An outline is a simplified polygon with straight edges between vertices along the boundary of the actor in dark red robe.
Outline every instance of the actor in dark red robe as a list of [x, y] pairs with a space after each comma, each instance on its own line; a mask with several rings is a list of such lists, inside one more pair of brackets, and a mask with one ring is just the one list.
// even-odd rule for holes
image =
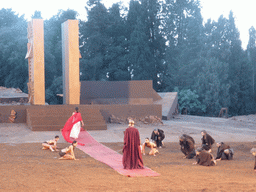
[[[78, 122], [82, 121], [81, 113], [77, 112], [75, 112], [67, 121], [64, 126], [64, 127], [61, 131], [64, 138], [67, 142], [71, 143], [73, 142], [73, 138], [71, 141], [70, 137], [70, 133], [72, 129], [73, 126]], [[79, 145], [83, 145], [82, 143], [78, 143]], [[82, 127], [81, 130], [83, 130]]]
[[122, 160], [124, 169], [139, 169], [143, 168], [143, 162], [140, 147], [140, 138], [139, 131], [135, 128], [132, 126], [130, 126], [130, 127], [126, 129], [124, 137], [123, 155], [123, 159]]

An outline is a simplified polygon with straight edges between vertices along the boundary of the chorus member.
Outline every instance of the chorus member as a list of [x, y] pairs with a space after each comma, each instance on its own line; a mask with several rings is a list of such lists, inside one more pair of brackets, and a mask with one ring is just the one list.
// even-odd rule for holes
[[75, 158], [74, 150], [77, 145], [77, 141], [73, 141], [71, 145], [63, 149], [59, 152], [60, 158], [58, 159], [63, 160], [79, 160]]
[[57, 141], [59, 140], [59, 136], [58, 135], [52, 140], [46, 141], [42, 143], [43, 148], [41, 148], [45, 150], [46, 149], [50, 149], [52, 151], [58, 151], [57, 146]]
[[216, 160], [214, 160], [214, 158], [212, 154], [206, 151], [201, 148], [198, 148], [196, 151], [196, 163], [193, 164], [196, 164], [204, 166], [212, 166], [216, 165]]
[[165, 137], [164, 131], [160, 129], [154, 129], [151, 135], [151, 139], [156, 143], [157, 147], [161, 148], [163, 145], [163, 141]]
[[233, 149], [230, 148], [230, 146], [222, 142], [216, 144], [218, 148], [217, 151], [216, 161], [217, 160], [232, 160], [233, 158], [233, 153], [234, 155]]
[[211, 152], [212, 145], [215, 143], [215, 140], [204, 130], [201, 131], [202, 139], [201, 138], [202, 142], [202, 148], [207, 151], [210, 152]]
[[194, 157], [196, 155], [195, 150], [195, 143], [194, 139], [191, 136], [184, 134], [181, 136], [180, 135], [179, 141], [181, 148], [182, 153], [186, 156], [184, 158], [190, 159]]
[[157, 156], [155, 154], [160, 152], [156, 149], [156, 144], [152, 142], [149, 141], [149, 138], [146, 138], [144, 143], [142, 145], [142, 152], [144, 156], [145, 154], [145, 147], [147, 147], [151, 149], [149, 153], [149, 155]]
[[125, 130], [124, 134], [124, 138], [123, 155], [122, 161], [124, 169], [139, 169], [143, 168], [143, 163], [140, 146], [140, 135], [138, 129], [137, 130], [134, 126], [134, 122], [135, 121], [131, 120], [129, 122], [129, 127]]

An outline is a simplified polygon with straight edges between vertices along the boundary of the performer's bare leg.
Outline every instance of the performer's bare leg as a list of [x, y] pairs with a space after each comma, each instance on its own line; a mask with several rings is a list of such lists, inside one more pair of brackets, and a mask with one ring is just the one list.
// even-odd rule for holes
[[79, 159], [75, 159], [74, 156], [68, 154], [64, 155], [65, 156], [58, 158], [61, 160], [77, 160]]
[[48, 143], [44, 143], [42, 144], [43, 148], [42, 149], [46, 150], [47, 149], [51, 149], [49, 150], [54, 151], [51, 145], [47, 144]]

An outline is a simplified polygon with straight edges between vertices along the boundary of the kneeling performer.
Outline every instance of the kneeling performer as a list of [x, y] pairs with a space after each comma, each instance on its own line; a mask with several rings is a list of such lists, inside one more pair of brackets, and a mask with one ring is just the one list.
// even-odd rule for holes
[[210, 153], [206, 151], [201, 148], [200, 148], [196, 150], [196, 163], [193, 164], [197, 164], [205, 166], [212, 166], [216, 165], [216, 161], [214, 159], [213, 155]]
[[217, 146], [218, 147], [216, 160], [231, 160], [233, 159], [233, 155], [234, 155], [233, 149], [230, 149], [230, 146], [226, 144], [225, 144], [222, 142], [216, 144]]
[[182, 153], [184, 153], [185, 157], [183, 158], [187, 158], [190, 159], [194, 157], [196, 155], [195, 150], [195, 143], [194, 139], [190, 136], [185, 134], [183, 134], [179, 139], [180, 144]]
[[155, 154], [160, 152], [155, 148], [157, 147], [155, 143], [149, 141], [149, 138], [146, 138], [144, 143], [142, 145], [142, 152], [144, 156], [145, 154], [145, 146], [152, 149], [150, 150], [149, 155], [157, 156]]
[[57, 141], [59, 140], [59, 136], [58, 135], [52, 140], [46, 141], [42, 143], [43, 148], [41, 148], [45, 150], [46, 149], [50, 149], [52, 151], [58, 151], [57, 146]]

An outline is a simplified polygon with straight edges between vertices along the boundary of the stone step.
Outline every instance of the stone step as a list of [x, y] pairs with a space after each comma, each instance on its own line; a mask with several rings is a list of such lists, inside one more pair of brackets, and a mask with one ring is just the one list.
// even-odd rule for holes
[[[27, 112], [27, 123], [30, 128], [34, 131], [54, 131], [59, 130], [63, 128], [66, 122], [70, 117], [72, 113], [68, 110], [62, 110], [56, 109], [52, 107], [48, 107], [50, 108], [34, 109], [28, 109]], [[96, 130], [107, 129], [107, 124], [106, 126], [105, 120], [98, 109], [91, 109], [89, 108], [86, 112], [86, 113], [81, 112], [83, 120], [85, 125], [85, 129], [92, 130]], [[61, 108], [58, 106], [56, 106], [56, 108]]]
[[[31, 127], [28, 127], [33, 131], [59, 131], [64, 127], [60, 125], [35, 125]], [[107, 125], [105, 124], [94, 124], [92, 125], [87, 125], [83, 127], [86, 130], [107, 130]]]

